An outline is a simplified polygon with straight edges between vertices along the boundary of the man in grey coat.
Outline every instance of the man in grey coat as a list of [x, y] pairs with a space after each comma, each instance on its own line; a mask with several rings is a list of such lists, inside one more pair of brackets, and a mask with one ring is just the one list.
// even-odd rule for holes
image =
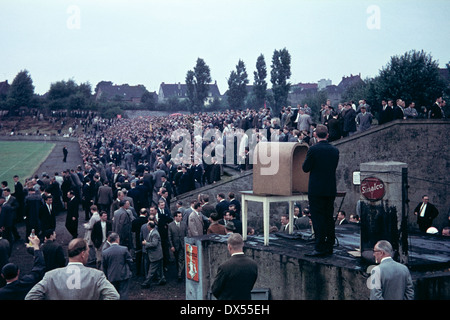
[[132, 228], [132, 222], [135, 218], [135, 217], [129, 208], [130, 208], [130, 204], [128, 200], [121, 200], [119, 204], [120, 208], [114, 211], [113, 216], [113, 220], [112, 231], [116, 233], [120, 236], [120, 244], [127, 247], [128, 249], [132, 249], [133, 244], [131, 226]]
[[163, 252], [161, 242], [161, 238], [154, 221], [149, 221], [147, 225], [149, 232], [147, 238], [142, 241], [142, 246], [146, 253], [148, 257], [149, 263], [149, 268], [146, 279], [142, 284], [142, 288], [149, 288], [153, 279], [155, 278], [159, 279], [158, 285], [164, 285], [166, 281], [163, 270]]
[[173, 252], [176, 262], [177, 269], [178, 275], [178, 281], [182, 281], [182, 273], [184, 269], [185, 256], [184, 243], [184, 239], [187, 235], [187, 226], [182, 220], [183, 215], [179, 210], [175, 214], [174, 220], [168, 226], [168, 237], [170, 250]]
[[388, 241], [382, 240], [376, 243], [374, 247], [374, 253], [375, 261], [380, 265], [372, 269], [372, 274], [369, 279], [371, 292], [370, 293], [370, 300], [414, 300], [414, 289], [411, 276], [408, 268], [404, 265], [395, 261], [392, 259], [393, 253], [392, 245]]
[[120, 295], [120, 300], [128, 300], [129, 282], [132, 274], [131, 268], [133, 260], [127, 247], [119, 245], [120, 239], [119, 235], [116, 233], [111, 233], [108, 238], [108, 240], [111, 244], [111, 246], [102, 252], [102, 268], [107, 278], [114, 286]]
[[363, 132], [369, 129], [370, 129], [372, 122], [373, 117], [371, 113], [369, 112], [367, 112], [366, 108], [363, 104], [360, 109], [361, 111], [362, 112], [358, 113], [355, 120], [358, 127], [358, 131], [361, 132]]
[[199, 236], [204, 234], [203, 232], [203, 228], [204, 224], [203, 223], [202, 212], [202, 208], [200, 203], [195, 203], [193, 207], [193, 212], [189, 215], [188, 222], [188, 236], [191, 237]]
[[89, 247], [86, 241], [81, 238], [75, 238], [68, 245], [69, 264], [63, 268], [59, 268], [46, 272], [43, 279], [34, 286], [26, 295], [25, 300], [117, 300], [120, 298], [118, 292], [108, 280], [102, 271], [92, 268], [84, 266], [89, 258]]

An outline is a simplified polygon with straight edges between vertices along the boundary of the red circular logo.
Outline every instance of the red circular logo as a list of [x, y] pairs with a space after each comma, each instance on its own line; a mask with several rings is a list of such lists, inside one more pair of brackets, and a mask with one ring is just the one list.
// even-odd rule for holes
[[361, 183], [360, 188], [361, 194], [368, 200], [376, 201], [381, 199], [384, 197], [385, 191], [385, 187], [383, 181], [377, 178], [373, 177], [369, 177], [364, 179]]

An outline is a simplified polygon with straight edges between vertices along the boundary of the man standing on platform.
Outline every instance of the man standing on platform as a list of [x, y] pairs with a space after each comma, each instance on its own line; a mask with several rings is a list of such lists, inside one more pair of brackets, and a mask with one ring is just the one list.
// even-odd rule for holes
[[333, 247], [335, 240], [335, 225], [333, 217], [334, 205], [336, 194], [336, 170], [339, 160], [339, 150], [327, 142], [328, 130], [326, 126], [322, 125], [317, 125], [316, 132], [318, 143], [309, 148], [304, 162], [302, 166], [303, 172], [310, 172], [308, 191], [308, 196], [311, 218], [315, 234], [315, 249], [307, 256], [325, 256], [333, 253]]

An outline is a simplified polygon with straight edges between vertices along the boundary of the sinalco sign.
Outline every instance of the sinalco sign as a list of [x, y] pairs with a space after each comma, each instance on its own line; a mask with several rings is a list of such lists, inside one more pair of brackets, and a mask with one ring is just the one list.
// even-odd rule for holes
[[380, 200], [384, 197], [385, 193], [385, 186], [382, 180], [379, 179], [375, 177], [369, 177], [364, 179], [361, 183], [360, 188], [361, 194], [368, 200], [375, 201]]

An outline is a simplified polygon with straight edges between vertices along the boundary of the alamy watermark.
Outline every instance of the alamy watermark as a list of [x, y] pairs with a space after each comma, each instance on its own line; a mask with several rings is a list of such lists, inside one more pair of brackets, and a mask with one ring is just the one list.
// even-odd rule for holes
[[381, 280], [380, 273], [381, 271], [379, 266], [377, 265], [375, 266], [371, 265], [373, 266], [369, 266], [367, 270], [367, 273], [370, 273], [370, 275], [368, 279], [366, 280], [366, 284], [367, 288], [371, 290], [376, 289], [381, 289]]
[[369, 30], [380, 30], [381, 26], [381, 11], [379, 6], [377, 5], [371, 5], [366, 9], [366, 13], [369, 14], [369, 15], [366, 21], [366, 25]]
[[[280, 143], [271, 143], [269, 148], [256, 148], [260, 142], [277, 142], [279, 135], [278, 131], [271, 132], [269, 141], [267, 129], [250, 129], [246, 130], [225, 128], [222, 133], [219, 129], [208, 128], [203, 131], [201, 123], [195, 123], [193, 134], [187, 129], [178, 129], [171, 133], [171, 141], [175, 144], [172, 148], [171, 153], [171, 159], [175, 165], [188, 165], [193, 163], [220, 164], [243, 164], [246, 162], [252, 165], [258, 163], [261, 165], [260, 175], [273, 175], [277, 173], [280, 165], [279, 153]], [[204, 148], [204, 142], [208, 145]]]
[[79, 6], [75, 5], [71, 5], [67, 8], [66, 13], [70, 15], [69, 16], [66, 21], [66, 25], [68, 29], [72, 30], [76, 30], [81, 29], [81, 10]]

